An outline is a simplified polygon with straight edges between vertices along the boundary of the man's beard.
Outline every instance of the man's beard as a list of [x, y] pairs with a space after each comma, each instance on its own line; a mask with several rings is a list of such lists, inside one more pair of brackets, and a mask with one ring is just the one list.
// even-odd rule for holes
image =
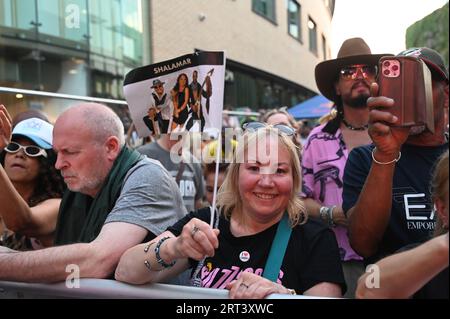
[[348, 100], [344, 100], [343, 102], [350, 107], [356, 109], [363, 109], [367, 107], [367, 101], [369, 97], [368, 95], [362, 94], [355, 98], [349, 98]]
[[355, 81], [355, 82], [352, 86], [350, 91], [346, 94], [342, 96], [342, 100], [345, 105], [347, 105], [352, 108], [357, 109], [363, 109], [367, 108], [367, 101], [371, 94], [367, 93], [362, 93], [362, 92], [357, 96], [353, 98], [352, 95], [352, 91], [358, 87], [358, 86], [363, 85], [367, 87], [368, 90], [370, 88], [369, 83], [368, 84], [365, 80], [361, 80], [359, 81]]

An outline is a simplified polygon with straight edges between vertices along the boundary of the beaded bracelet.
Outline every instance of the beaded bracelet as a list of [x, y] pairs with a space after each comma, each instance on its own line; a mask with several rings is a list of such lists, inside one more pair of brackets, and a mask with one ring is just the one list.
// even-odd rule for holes
[[376, 146], [372, 151], [372, 160], [376, 163], [380, 165], [388, 165], [399, 161], [401, 157], [401, 155], [402, 155], [400, 151], [399, 150], [399, 154], [398, 158], [395, 159], [391, 161], [387, 162], [379, 162], [379, 161], [375, 159], [374, 153], [376, 149]]
[[160, 253], [160, 248], [163, 242], [171, 238], [172, 237], [164, 237], [160, 239], [157, 244], [154, 251], [155, 251], [156, 259], [158, 263], [159, 264], [164, 268], [169, 268], [174, 266], [176, 262], [176, 260], [172, 262], [169, 264], [167, 263], [161, 258]]

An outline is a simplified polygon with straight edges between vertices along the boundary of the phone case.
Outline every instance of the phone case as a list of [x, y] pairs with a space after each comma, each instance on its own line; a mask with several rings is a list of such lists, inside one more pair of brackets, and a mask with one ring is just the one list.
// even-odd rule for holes
[[399, 118], [397, 126], [405, 127], [420, 126], [426, 126], [427, 129], [434, 133], [434, 118], [431, 73], [426, 64], [417, 58], [405, 56], [406, 57], [384, 57], [380, 59], [378, 80], [379, 88], [379, 95], [388, 97], [393, 99], [395, 104], [389, 111]]

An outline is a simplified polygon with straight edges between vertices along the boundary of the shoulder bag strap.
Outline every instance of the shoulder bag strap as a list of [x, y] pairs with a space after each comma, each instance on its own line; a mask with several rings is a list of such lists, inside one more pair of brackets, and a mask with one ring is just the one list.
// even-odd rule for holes
[[283, 217], [279, 223], [275, 237], [272, 243], [271, 249], [264, 269], [263, 277], [272, 281], [273, 282], [277, 282], [278, 277], [280, 269], [286, 250], [292, 230], [289, 224], [289, 218], [286, 212]]

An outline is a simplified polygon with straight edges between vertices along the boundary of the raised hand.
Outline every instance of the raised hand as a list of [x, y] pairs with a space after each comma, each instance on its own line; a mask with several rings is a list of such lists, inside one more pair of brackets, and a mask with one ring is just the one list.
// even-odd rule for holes
[[371, 86], [371, 91], [372, 97], [368, 99], [367, 104], [370, 110], [369, 117], [369, 134], [377, 149], [377, 157], [380, 161], [391, 160], [396, 157], [397, 157], [401, 147], [408, 138], [410, 130], [409, 128], [391, 127], [397, 122], [398, 118], [389, 112], [389, 109], [393, 107], [394, 103], [392, 99], [378, 95], [379, 88], [377, 83], [373, 83]]
[[181, 234], [177, 238], [174, 244], [174, 248], [179, 258], [191, 258], [199, 261], [206, 257], [214, 256], [215, 252], [219, 245], [218, 237], [219, 233], [219, 230], [210, 228], [210, 225], [198, 219], [194, 218], [184, 226]]
[[5, 106], [4, 105], [0, 105], [0, 151], [4, 149], [10, 142], [11, 140], [12, 124], [12, 120]]

